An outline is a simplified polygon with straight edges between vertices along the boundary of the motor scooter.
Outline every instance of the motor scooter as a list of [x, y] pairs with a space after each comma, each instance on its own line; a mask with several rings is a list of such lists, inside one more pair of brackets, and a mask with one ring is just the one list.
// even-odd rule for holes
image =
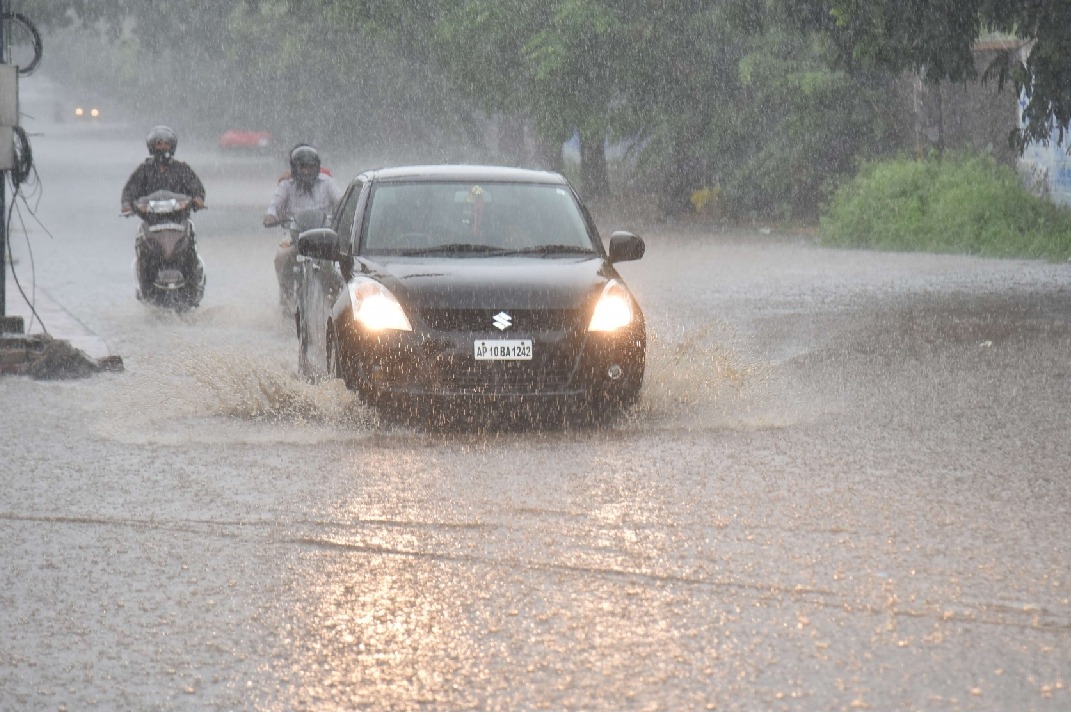
[[204, 264], [196, 249], [194, 224], [189, 214], [196, 209], [190, 196], [163, 190], [159, 190], [135, 200], [132, 211], [121, 215], [128, 217], [136, 214], [141, 220], [135, 246], [135, 257], [132, 268], [137, 285], [137, 300], [181, 313], [200, 304], [206, 282]]

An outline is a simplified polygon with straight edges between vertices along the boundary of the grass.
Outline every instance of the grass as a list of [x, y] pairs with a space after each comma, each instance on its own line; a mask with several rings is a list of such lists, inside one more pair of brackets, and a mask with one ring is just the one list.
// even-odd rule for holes
[[947, 155], [923, 160], [904, 159], [867, 163], [856, 177], [837, 190], [820, 221], [822, 245], [834, 247], [854, 247], [886, 250], [970, 254], [991, 257], [1031, 258], [1064, 261], [1071, 258], [1071, 210], [1026, 192], [1014, 170], [985, 155]]

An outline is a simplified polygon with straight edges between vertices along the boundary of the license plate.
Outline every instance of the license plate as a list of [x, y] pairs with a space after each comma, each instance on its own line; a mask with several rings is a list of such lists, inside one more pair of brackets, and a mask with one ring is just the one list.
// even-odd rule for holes
[[532, 339], [520, 339], [518, 340], [475, 340], [474, 345], [474, 356], [477, 361], [518, 360], [531, 360], [533, 352]]

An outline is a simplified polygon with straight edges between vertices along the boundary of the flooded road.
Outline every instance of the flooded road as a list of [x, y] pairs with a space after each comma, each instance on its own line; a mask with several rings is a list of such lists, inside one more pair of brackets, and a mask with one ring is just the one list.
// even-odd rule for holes
[[[52, 237], [26, 213], [11, 237], [20, 275], [35, 269], [38, 283], [123, 356], [126, 372], [60, 383], [8, 377], [0, 381], [0, 632], [0, 707], [7, 709], [133, 709], [1068, 710], [1071, 701], [1071, 266], [1044, 263], [819, 249], [809, 237], [722, 233], [662, 225], [644, 229], [648, 256], [620, 269], [646, 309], [651, 342], [642, 400], [628, 418], [604, 428], [457, 434], [383, 425], [336, 382], [310, 386], [297, 377], [296, 338], [277, 308], [272, 258], [279, 233], [259, 227], [281, 159], [223, 157], [180, 136], [179, 156], [201, 173], [210, 209], [195, 217], [209, 281], [201, 308], [177, 318], [137, 303], [130, 268], [135, 225], [117, 217], [121, 184], [144, 154], [144, 131], [41, 123], [31, 138], [42, 187], [33, 207]], [[326, 157], [343, 181], [360, 162]]]

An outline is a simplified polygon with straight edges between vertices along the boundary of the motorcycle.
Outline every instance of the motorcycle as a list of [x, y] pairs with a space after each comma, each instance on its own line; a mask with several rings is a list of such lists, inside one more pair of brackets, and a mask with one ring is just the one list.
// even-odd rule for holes
[[141, 220], [135, 246], [136, 255], [132, 267], [137, 286], [137, 299], [146, 303], [180, 312], [196, 307], [202, 299], [206, 280], [203, 262], [196, 250], [194, 225], [189, 214], [196, 209], [191, 196], [160, 190], [135, 200], [132, 212], [122, 214], [126, 217], [136, 214]]
[[[279, 303], [285, 315], [290, 316], [296, 314], [297, 304], [296, 297], [301, 275], [301, 269], [295, 249], [290, 252], [280, 269], [280, 288]], [[328, 226], [329, 220], [329, 214], [319, 209], [312, 209], [299, 212], [296, 216], [283, 219], [272, 226], [281, 228], [288, 234], [289, 246], [296, 246], [300, 234], [305, 231]], [[286, 245], [285, 241], [280, 247]]]

